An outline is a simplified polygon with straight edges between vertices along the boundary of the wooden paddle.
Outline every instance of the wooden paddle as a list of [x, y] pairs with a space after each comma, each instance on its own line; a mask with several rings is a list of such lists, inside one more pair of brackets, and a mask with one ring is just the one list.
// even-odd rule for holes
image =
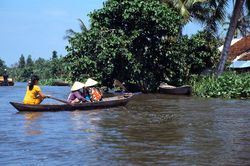
[[50, 98], [64, 103], [69, 104], [71, 104], [67, 101], [56, 98], [52, 96], [47, 96], [45, 97]]

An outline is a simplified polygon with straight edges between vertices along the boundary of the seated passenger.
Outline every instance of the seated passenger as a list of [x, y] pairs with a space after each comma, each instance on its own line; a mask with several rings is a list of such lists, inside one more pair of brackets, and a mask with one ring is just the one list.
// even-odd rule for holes
[[92, 102], [101, 101], [103, 97], [103, 94], [98, 88], [94, 87], [92, 87], [98, 83], [98, 82], [90, 78], [88, 78], [85, 84], [85, 86], [87, 90], [91, 97], [90, 98]]
[[87, 99], [86, 101], [84, 94], [79, 90], [82, 89], [84, 86], [84, 84], [80, 82], [78, 82], [76, 81], [73, 85], [71, 89], [71, 92], [68, 97], [67, 101], [70, 103], [76, 103], [87, 102]]

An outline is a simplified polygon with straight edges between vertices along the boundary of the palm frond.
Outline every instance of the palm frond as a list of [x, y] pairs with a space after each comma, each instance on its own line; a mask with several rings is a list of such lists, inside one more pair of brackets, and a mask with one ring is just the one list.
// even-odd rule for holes
[[80, 28], [82, 32], [83, 32], [88, 30], [83, 21], [83, 19], [82, 21], [79, 17], [78, 20], [80, 23]]

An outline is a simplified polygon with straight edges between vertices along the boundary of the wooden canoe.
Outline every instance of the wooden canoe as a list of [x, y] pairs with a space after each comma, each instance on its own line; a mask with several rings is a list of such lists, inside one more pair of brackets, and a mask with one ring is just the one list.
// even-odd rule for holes
[[166, 94], [181, 95], [191, 95], [192, 91], [192, 87], [188, 85], [184, 85], [179, 87], [172, 86], [163, 84], [164, 85], [160, 85], [159, 88], [159, 92], [162, 93]]
[[26, 112], [33, 111], [31, 112], [55, 111], [69, 111], [80, 110], [78, 111], [87, 110], [100, 109], [113, 107], [122, 106], [126, 105], [131, 99], [134, 95], [132, 94], [128, 94], [130, 95], [126, 95], [111, 97], [103, 98], [103, 100], [99, 102], [89, 102], [73, 104], [38, 104], [40, 105], [25, 104], [18, 102], [11, 102], [9, 103], [19, 111]]
[[59, 80], [55, 81], [52, 83], [52, 86], [67, 86], [71, 85], [67, 82]]

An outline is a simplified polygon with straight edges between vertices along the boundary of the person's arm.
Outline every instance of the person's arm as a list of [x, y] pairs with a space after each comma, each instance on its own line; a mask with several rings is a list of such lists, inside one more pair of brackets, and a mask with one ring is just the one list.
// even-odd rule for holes
[[43, 98], [44, 98], [48, 97], [45, 95], [40, 91], [39, 93], [38, 91], [38, 95]]
[[81, 94], [79, 91], [75, 91], [77, 92], [74, 92], [75, 96], [80, 100], [82, 101], [86, 101], [86, 100]]
[[33, 88], [36, 88], [38, 96], [36, 96], [42, 100], [47, 97], [45, 96], [47, 95], [44, 95], [41, 91], [40, 87], [39, 86], [37, 86]]

